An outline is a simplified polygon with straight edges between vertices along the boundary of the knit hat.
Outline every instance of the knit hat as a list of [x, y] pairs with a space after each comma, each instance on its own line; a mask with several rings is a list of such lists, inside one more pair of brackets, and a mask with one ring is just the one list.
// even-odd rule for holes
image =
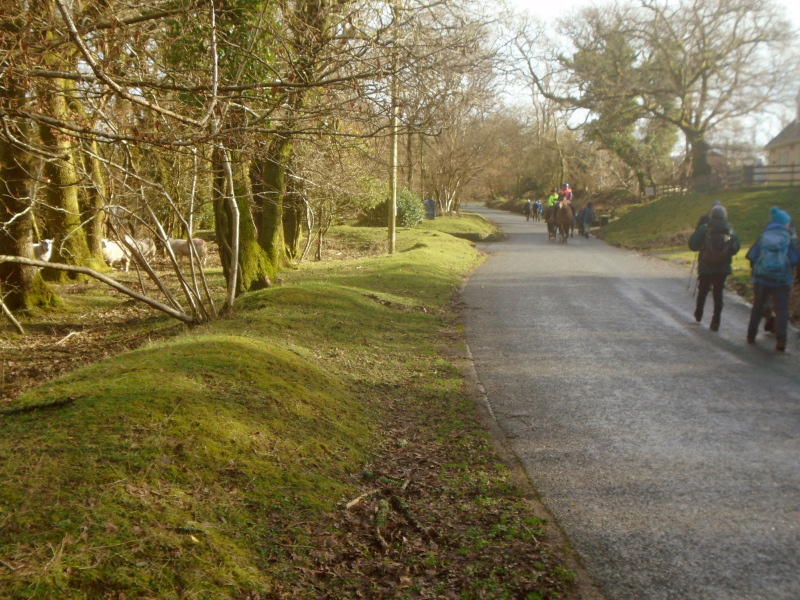
[[717, 220], [722, 221], [726, 220], [727, 216], [727, 212], [725, 208], [719, 204], [713, 206], [710, 212], [710, 218], [713, 220]]
[[791, 218], [788, 213], [780, 209], [776, 206], [773, 206], [770, 212], [771, 222], [776, 223], [783, 225], [786, 225], [791, 222]]

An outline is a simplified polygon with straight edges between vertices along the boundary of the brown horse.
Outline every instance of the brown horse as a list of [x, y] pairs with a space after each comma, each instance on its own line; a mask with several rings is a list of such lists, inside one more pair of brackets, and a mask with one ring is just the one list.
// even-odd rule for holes
[[570, 205], [562, 202], [557, 209], [555, 216], [555, 220], [559, 233], [560, 241], [562, 244], [566, 244], [568, 239], [574, 216], [574, 214]]
[[557, 228], [556, 222], [557, 204], [552, 206], [548, 206], [545, 212], [545, 221], [547, 225], [548, 234], [548, 238], [551, 242], [556, 240]]

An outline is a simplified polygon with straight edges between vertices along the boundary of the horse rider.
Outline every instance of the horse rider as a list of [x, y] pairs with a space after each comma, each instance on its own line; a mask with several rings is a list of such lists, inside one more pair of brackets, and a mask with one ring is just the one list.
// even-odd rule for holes
[[562, 200], [566, 200], [567, 203], [571, 203], [573, 197], [573, 193], [568, 183], [563, 183], [561, 187], [562, 188], [559, 194]]
[[574, 205], [572, 203], [573, 193], [568, 183], [562, 183], [561, 190], [558, 194], [561, 201], [566, 203], [572, 211], [573, 217], [573, 226], [576, 217], [576, 213]]
[[[557, 188], [552, 188], [552, 192], [548, 198], [548, 207], [547, 209], [549, 215], [552, 210], [555, 210], [554, 206], [557, 201], [559, 201], [559, 193]], [[547, 220], [547, 215], [545, 217]]]

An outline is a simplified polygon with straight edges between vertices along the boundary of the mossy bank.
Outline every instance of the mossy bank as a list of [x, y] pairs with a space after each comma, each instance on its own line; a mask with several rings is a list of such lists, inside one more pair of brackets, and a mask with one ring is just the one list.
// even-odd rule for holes
[[[460, 373], [440, 351], [443, 343], [458, 343], [459, 335], [451, 300], [463, 277], [480, 263], [481, 257], [470, 243], [444, 232], [449, 224], [460, 232], [465, 222], [443, 219], [397, 233], [397, 254], [305, 265], [284, 275], [284, 284], [239, 298], [232, 317], [90, 365], [26, 392], [0, 416], [0, 598], [242, 598], [364, 596], [398, 583], [390, 597], [511, 597], [554, 598], [569, 588], [570, 573], [540, 543], [542, 519], [530, 513], [478, 425]], [[442, 521], [459, 520], [452, 533], [422, 534], [412, 545], [411, 534], [373, 536], [374, 516], [366, 510], [358, 517], [369, 524], [361, 541], [345, 531], [353, 519], [342, 507], [365, 490], [396, 485], [394, 509], [407, 523], [421, 525], [435, 508]], [[402, 484], [399, 476], [377, 481], [381, 457], [399, 449], [418, 463]], [[342, 228], [335, 233], [359, 245], [383, 245], [385, 230]], [[516, 567], [513, 556], [499, 566], [496, 553], [484, 551], [499, 544], [524, 544], [511, 554], [537, 553], [530, 563]], [[487, 222], [471, 216], [474, 234], [494, 232]], [[342, 570], [358, 547], [359, 567]], [[415, 484], [412, 473], [425, 470], [427, 485]], [[413, 507], [405, 493], [413, 488], [422, 507]], [[457, 565], [467, 557], [471, 570]]]

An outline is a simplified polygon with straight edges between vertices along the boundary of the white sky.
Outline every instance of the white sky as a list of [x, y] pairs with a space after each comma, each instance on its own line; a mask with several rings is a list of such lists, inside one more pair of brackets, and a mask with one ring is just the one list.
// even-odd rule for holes
[[[594, 4], [591, 0], [507, 0], [511, 7], [520, 11], [526, 10], [532, 14], [536, 15], [547, 23], [552, 23], [556, 18], [560, 17], [574, 9]], [[800, 27], [800, 2], [797, 0], [772, 0], [778, 5], [783, 6], [786, 10], [786, 15], [795, 27]], [[606, 3], [602, 0], [596, 4]]]

